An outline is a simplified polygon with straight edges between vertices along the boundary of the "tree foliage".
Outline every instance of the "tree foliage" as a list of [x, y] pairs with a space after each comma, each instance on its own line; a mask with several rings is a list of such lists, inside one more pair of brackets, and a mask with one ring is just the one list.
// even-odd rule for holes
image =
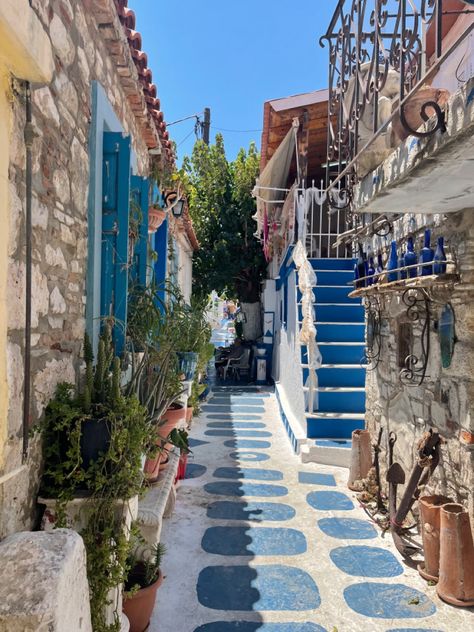
[[259, 301], [260, 285], [265, 269], [265, 263], [261, 247], [254, 237], [255, 222], [252, 218], [256, 210], [255, 201], [251, 195], [259, 169], [259, 155], [253, 142], [247, 151], [242, 148], [233, 162], [227, 161], [222, 135], [216, 135], [215, 144], [207, 146], [201, 140], [195, 144], [192, 155], [184, 159], [180, 178], [186, 185], [191, 215], [201, 249], [195, 254], [193, 272], [195, 293], [205, 295], [214, 289], [219, 292], [225, 291], [245, 302]]

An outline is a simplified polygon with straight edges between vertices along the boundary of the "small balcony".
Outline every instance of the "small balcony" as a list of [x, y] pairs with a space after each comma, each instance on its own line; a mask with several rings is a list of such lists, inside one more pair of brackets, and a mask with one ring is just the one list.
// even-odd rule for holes
[[472, 181], [474, 114], [474, 8], [470, 2], [463, 0], [339, 0], [327, 32], [320, 42], [329, 49], [328, 151], [326, 188], [334, 194], [327, 199], [336, 199], [333, 210], [346, 209], [353, 227], [364, 222], [363, 213], [415, 213], [454, 212], [474, 206], [474, 188]]

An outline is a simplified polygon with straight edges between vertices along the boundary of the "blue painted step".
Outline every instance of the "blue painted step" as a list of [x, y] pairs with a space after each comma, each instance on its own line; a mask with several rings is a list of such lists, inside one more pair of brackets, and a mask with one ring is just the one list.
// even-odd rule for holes
[[[329, 304], [318, 304], [316, 310], [316, 322], [331, 322], [344, 323], [348, 322], [353, 323], [364, 323], [364, 307], [358, 304], [342, 303], [333, 303]], [[299, 306], [299, 319], [301, 322], [301, 306]]]
[[353, 272], [354, 267], [355, 263], [355, 259], [349, 258], [345, 259], [339, 258], [315, 258], [309, 260], [314, 270], [347, 270]]
[[317, 277], [317, 286], [337, 285], [346, 286], [349, 292], [354, 288], [352, 282], [354, 279], [354, 275], [353, 270], [330, 270], [314, 269]]
[[[350, 298], [349, 294], [352, 288], [346, 286], [326, 285], [319, 285], [313, 288], [313, 302], [318, 304], [323, 303], [340, 303], [361, 304], [360, 298]], [[298, 302], [301, 303], [301, 297], [298, 295]]]
[[351, 437], [353, 430], [360, 429], [364, 429], [365, 425], [364, 419], [365, 415], [361, 413], [343, 412], [319, 412], [306, 415], [307, 427], [307, 438], [317, 438], [346, 439]]
[[[360, 365], [364, 363], [365, 355], [365, 345], [361, 343], [320, 342], [318, 345], [322, 358], [322, 364], [345, 364]], [[303, 365], [307, 363], [307, 355], [306, 346], [301, 346], [301, 361]]]
[[317, 336], [317, 342], [331, 342], [335, 341], [344, 342], [364, 342], [365, 336], [365, 325], [362, 323], [328, 323], [316, 322]]
[[361, 388], [356, 390], [344, 390], [344, 387], [328, 387], [327, 390], [323, 388], [318, 388], [319, 400], [318, 412], [336, 412], [361, 413], [365, 413], [365, 389]]
[[338, 386], [345, 387], [365, 387], [365, 369], [366, 368], [354, 365], [334, 365], [324, 365], [319, 369], [317, 370], [318, 386], [323, 387]]

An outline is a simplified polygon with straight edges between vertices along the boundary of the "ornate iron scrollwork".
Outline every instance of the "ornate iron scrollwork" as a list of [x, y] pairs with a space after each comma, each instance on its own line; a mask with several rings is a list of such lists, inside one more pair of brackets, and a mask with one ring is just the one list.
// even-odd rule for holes
[[380, 362], [381, 349], [382, 345], [381, 330], [381, 308], [379, 298], [375, 296], [365, 296], [364, 303], [366, 314], [366, 341], [365, 358], [367, 365], [367, 370], [375, 370]]
[[[435, 57], [430, 67], [442, 56], [441, 45], [445, 14], [442, 0], [339, 0], [326, 34], [320, 40], [320, 45], [329, 45], [328, 139], [326, 187], [341, 186], [347, 194], [346, 202], [352, 204], [351, 190], [360, 177], [371, 170], [373, 166], [360, 166], [365, 156], [373, 150], [375, 159], [383, 155], [384, 149], [391, 149], [390, 137], [386, 125], [393, 114], [392, 108], [398, 107], [400, 128], [418, 137], [425, 137], [445, 128], [444, 113], [432, 97], [419, 105], [418, 113], [423, 121], [434, 112], [436, 120], [429, 130], [420, 132], [412, 128], [407, 120], [406, 106], [424, 85], [423, 33], [430, 26], [436, 43]], [[467, 12], [461, 9], [450, 9], [449, 16]], [[355, 160], [361, 149], [368, 143], [368, 149]], [[416, 89], [405, 104], [403, 99]]]
[[[405, 290], [402, 296], [402, 302], [407, 308], [406, 313], [413, 326], [417, 323], [421, 329], [419, 338], [413, 334], [412, 348], [410, 353], [405, 360], [405, 366], [400, 372], [400, 379], [403, 384], [409, 386], [420, 386], [424, 381], [426, 374], [430, 351], [430, 324], [431, 320], [430, 311], [430, 301], [428, 293], [422, 288], [412, 288]], [[420, 351], [415, 352], [416, 346]]]

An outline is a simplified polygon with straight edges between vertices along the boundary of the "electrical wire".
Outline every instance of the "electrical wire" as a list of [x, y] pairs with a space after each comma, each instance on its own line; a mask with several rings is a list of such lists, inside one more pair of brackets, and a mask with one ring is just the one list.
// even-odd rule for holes
[[231, 129], [221, 128], [211, 124], [211, 127], [216, 130], [219, 131], [233, 133], [246, 133], [261, 132], [264, 130], [262, 129], [251, 129], [243, 130]]
[[181, 146], [193, 133], [196, 133], [196, 127], [194, 126], [190, 132], [176, 145], [177, 148]]

